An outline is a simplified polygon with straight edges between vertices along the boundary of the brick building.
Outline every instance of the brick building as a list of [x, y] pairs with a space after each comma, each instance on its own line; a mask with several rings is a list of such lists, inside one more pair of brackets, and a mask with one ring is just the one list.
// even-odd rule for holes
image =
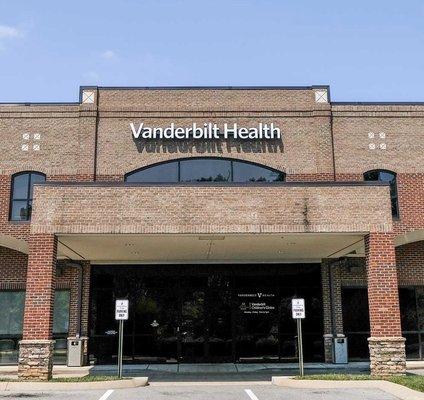
[[116, 363], [117, 324], [114, 319], [114, 299], [130, 299], [130, 318], [125, 327], [124, 362], [280, 362], [296, 360], [296, 328], [289, 309], [292, 297], [305, 297], [304, 347], [306, 360], [332, 362], [334, 337], [347, 335], [350, 360], [370, 359], [372, 374], [405, 373], [405, 359], [423, 359], [424, 320], [424, 103], [331, 103], [328, 86], [311, 87], [209, 88], [132, 88], [82, 87], [78, 104], [0, 104], [1, 157], [0, 164], [0, 363], [18, 363], [21, 378], [50, 378], [52, 362], [66, 362], [66, 338], [78, 336], [84, 339], [85, 362]]

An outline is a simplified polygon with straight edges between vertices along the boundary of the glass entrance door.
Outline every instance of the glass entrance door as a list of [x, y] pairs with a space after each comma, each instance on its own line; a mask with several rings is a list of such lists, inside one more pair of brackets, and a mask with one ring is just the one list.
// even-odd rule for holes
[[236, 358], [238, 362], [279, 361], [279, 316], [278, 297], [276, 293], [269, 290], [265, 292], [254, 292], [248, 289], [239, 289], [236, 295], [236, 339], [237, 343]]
[[207, 304], [206, 309], [207, 313], [206, 320], [206, 325], [207, 333], [206, 337], [207, 341], [205, 358], [211, 362], [232, 362], [234, 359], [234, 351], [233, 324], [234, 318], [233, 295], [231, 288], [231, 283], [228, 277], [217, 275], [211, 275], [208, 280]]
[[205, 360], [206, 351], [205, 298], [205, 287], [192, 288], [182, 289], [181, 316], [179, 331], [180, 343], [179, 360], [183, 362], [200, 362]]
[[133, 357], [133, 361], [142, 363], [151, 362], [177, 362], [178, 334], [177, 328], [178, 302], [178, 298], [175, 292], [161, 288], [147, 288], [138, 298], [134, 300], [132, 324], [132, 334], [130, 338]]
[[114, 318], [114, 301], [118, 298], [128, 298], [130, 303], [129, 321], [125, 322], [124, 337], [124, 363], [263, 362], [296, 361], [296, 326], [291, 317], [291, 299], [295, 296], [305, 298], [307, 315], [304, 325], [304, 340], [305, 360], [322, 360], [322, 309], [320, 287], [320, 265], [251, 265], [158, 266], [113, 266], [93, 267], [90, 318], [90, 355], [100, 363], [115, 363], [117, 352], [117, 324]]
[[229, 278], [218, 275], [209, 275], [211, 276], [183, 278], [181, 282], [181, 313], [179, 330], [180, 334], [180, 354], [179, 358], [181, 362], [229, 362], [233, 360], [232, 307], [232, 292], [229, 286]]

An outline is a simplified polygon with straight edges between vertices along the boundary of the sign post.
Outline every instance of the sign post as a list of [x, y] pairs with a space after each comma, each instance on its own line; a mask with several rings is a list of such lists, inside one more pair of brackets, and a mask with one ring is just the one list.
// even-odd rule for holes
[[115, 307], [115, 319], [119, 321], [119, 326], [118, 349], [118, 378], [122, 378], [122, 373], [123, 373], [122, 369], [123, 347], [123, 328], [124, 320], [128, 320], [129, 301], [125, 299], [116, 300]]
[[297, 323], [297, 336], [298, 346], [299, 366], [299, 370], [300, 376], [304, 376], [303, 350], [302, 335], [302, 327], [301, 322], [305, 317], [305, 304], [304, 299], [292, 299], [292, 315], [293, 319], [296, 319]]

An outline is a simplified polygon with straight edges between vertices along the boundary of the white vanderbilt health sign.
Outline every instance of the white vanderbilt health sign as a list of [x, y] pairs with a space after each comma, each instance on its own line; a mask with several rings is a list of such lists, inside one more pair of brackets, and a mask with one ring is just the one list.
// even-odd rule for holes
[[304, 319], [305, 317], [305, 303], [304, 299], [292, 299], [292, 318], [295, 319]]
[[128, 320], [128, 317], [129, 301], [124, 299], [125, 300], [116, 300], [115, 307], [115, 319], [118, 320]]
[[274, 123], [265, 123], [261, 122], [254, 126], [240, 126], [236, 123], [230, 124], [226, 123], [220, 128], [217, 123], [210, 122], [206, 122], [202, 124], [194, 123], [189, 127], [176, 126], [173, 122], [169, 125], [165, 127], [158, 127], [146, 126], [143, 121], [137, 124], [132, 122], [130, 125], [131, 131], [134, 139], [153, 140], [174, 139], [180, 139], [184, 140], [191, 139], [223, 139], [252, 140], [272, 140], [281, 139], [281, 129]]

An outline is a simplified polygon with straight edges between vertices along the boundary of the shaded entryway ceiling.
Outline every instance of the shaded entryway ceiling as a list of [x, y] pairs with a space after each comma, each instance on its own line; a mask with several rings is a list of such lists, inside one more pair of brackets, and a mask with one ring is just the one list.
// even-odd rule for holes
[[207, 235], [173, 234], [143, 235], [139, 234], [101, 235], [92, 234], [82, 235], [59, 235], [59, 242], [58, 257], [76, 260], [86, 259], [98, 264], [117, 263], [163, 263], [230, 262], [234, 263], [241, 262], [319, 262], [324, 258], [335, 258], [348, 255], [359, 256], [364, 254], [363, 235], [359, 234], [334, 234], [303, 233], [299, 234], [239, 234]]

